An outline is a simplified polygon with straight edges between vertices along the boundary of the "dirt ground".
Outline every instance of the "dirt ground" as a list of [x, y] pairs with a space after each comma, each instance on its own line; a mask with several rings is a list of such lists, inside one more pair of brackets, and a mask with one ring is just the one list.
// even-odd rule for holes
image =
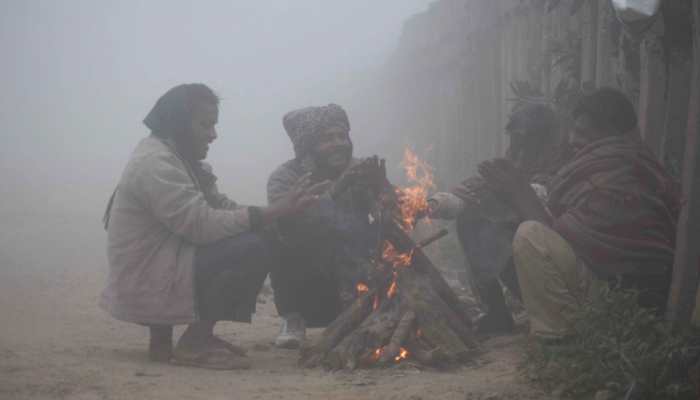
[[[305, 370], [296, 366], [297, 351], [275, 349], [272, 344], [279, 325], [270, 294], [263, 295], [252, 325], [227, 323], [218, 325], [217, 330], [222, 337], [247, 347], [254, 367], [246, 371], [212, 371], [149, 363], [146, 358], [147, 330], [142, 327], [113, 320], [96, 306], [106, 273], [104, 250], [104, 233], [99, 229], [98, 208], [41, 215], [30, 205], [33, 211], [31, 218], [14, 212], [2, 215], [5, 225], [14, 227], [0, 232], [0, 399], [208, 399], [399, 399], [403, 400], [434, 399], [547, 399], [543, 394], [522, 382], [517, 370], [523, 336], [501, 337], [484, 342], [484, 354], [471, 364], [454, 371], [444, 372], [418, 369], [406, 364], [391, 369], [348, 372], [328, 372], [319, 369]], [[54, 212], [61, 204], [61, 199], [49, 199]], [[313, 330], [310, 335], [316, 335], [321, 331]]]

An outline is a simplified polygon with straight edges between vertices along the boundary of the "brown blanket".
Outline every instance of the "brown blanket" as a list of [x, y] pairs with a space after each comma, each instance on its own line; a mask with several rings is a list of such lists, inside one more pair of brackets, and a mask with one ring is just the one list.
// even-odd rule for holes
[[554, 228], [571, 244], [575, 251], [598, 276], [606, 278], [621, 274], [654, 275], [667, 273], [673, 262], [673, 258], [676, 224], [679, 207], [679, 187], [638, 138], [625, 136], [602, 139], [590, 144], [577, 153], [571, 161], [558, 171], [550, 184], [549, 207], [555, 218]]

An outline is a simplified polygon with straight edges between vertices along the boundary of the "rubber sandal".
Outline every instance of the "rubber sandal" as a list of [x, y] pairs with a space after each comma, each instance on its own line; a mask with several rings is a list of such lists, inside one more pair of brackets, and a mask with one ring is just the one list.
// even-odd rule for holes
[[173, 356], [171, 362], [176, 365], [202, 368], [216, 370], [225, 370], [248, 369], [252, 366], [249, 359], [236, 355], [225, 349], [221, 348], [206, 349], [199, 351], [190, 350], [176, 347], [173, 352]]
[[234, 354], [243, 357], [247, 357], [247, 350], [237, 345], [231, 343], [217, 336], [213, 336], [215, 342]]

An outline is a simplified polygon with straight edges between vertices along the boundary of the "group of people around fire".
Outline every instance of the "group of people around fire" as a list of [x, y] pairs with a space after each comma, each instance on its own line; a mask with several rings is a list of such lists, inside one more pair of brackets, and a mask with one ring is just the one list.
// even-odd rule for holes
[[[218, 190], [216, 175], [204, 159], [218, 135], [219, 97], [204, 84], [182, 84], [171, 89], [161, 96], [143, 121], [151, 133], [137, 143], [105, 212], [109, 274], [100, 305], [115, 318], [149, 327], [151, 335], [149, 354], [151, 360], [214, 369], [244, 369], [252, 365], [244, 349], [213, 334], [217, 321], [250, 322], [260, 288], [269, 274], [282, 329], [274, 343], [281, 348], [297, 348], [304, 342], [306, 328], [327, 326], [354, 298], [353, 259], [373, 255], [379, 226], [368, 215], [377, 202], [377, 186], [384, 184], [376, 172], [376, 157], [355, 159], [350, 135], [351, 125], [345, 110], [336, 104], [293, 110], [281, 119], [294, 148], [294, 157], [278, 166], [267, 182], [267, 206], [241, 205]], [[602, 88], [583, 96], [573, 110], [566, 152], [554, 151], [561, 130], [558, 116], [546, 103], [515, 106], [506, 130], [511, 142], [505, 157], [481, 162], [477, 173], [450, 191], [434, 193], [428, 200], [427, 217], [457, 220], [458, 235], [472, 272], [484, 312], [475, 324], [483, 334], [509, 333], [514, 329], [514, 321], [503, 295], [502, 284], [525, 305], [531, 333], [547, 341], [565, 338], [571, 333], [570, 318], [583, 299], [595, 297], [607, 284], [641, 289], [643, 305], [662, 309], [669, 290], [679, 201], [678, 185], [640, 139], [635, 111], [630, 101], [616, 89]], [[186, 323], [187, 328], [173, 347], [172, 326]]]

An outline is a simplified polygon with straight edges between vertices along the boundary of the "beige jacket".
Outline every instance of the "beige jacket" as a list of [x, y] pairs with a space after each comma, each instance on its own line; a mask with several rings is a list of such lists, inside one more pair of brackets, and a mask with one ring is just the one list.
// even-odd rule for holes
[[193, 267], [196, 246], [210, 243], [250, 230], [247, 208], [238, 205], [218, 192], [214, 183], [203, 189], [196, 176], [168, 142], [150, 135], [141, 141], [134, 151], [123, 173], [111, 207], [108, 229], [107, 253], [109, 264], [109, 277], [99, 305], [117, 319], [144, 324], [175, 324], [190, 323], [197, 320]]

